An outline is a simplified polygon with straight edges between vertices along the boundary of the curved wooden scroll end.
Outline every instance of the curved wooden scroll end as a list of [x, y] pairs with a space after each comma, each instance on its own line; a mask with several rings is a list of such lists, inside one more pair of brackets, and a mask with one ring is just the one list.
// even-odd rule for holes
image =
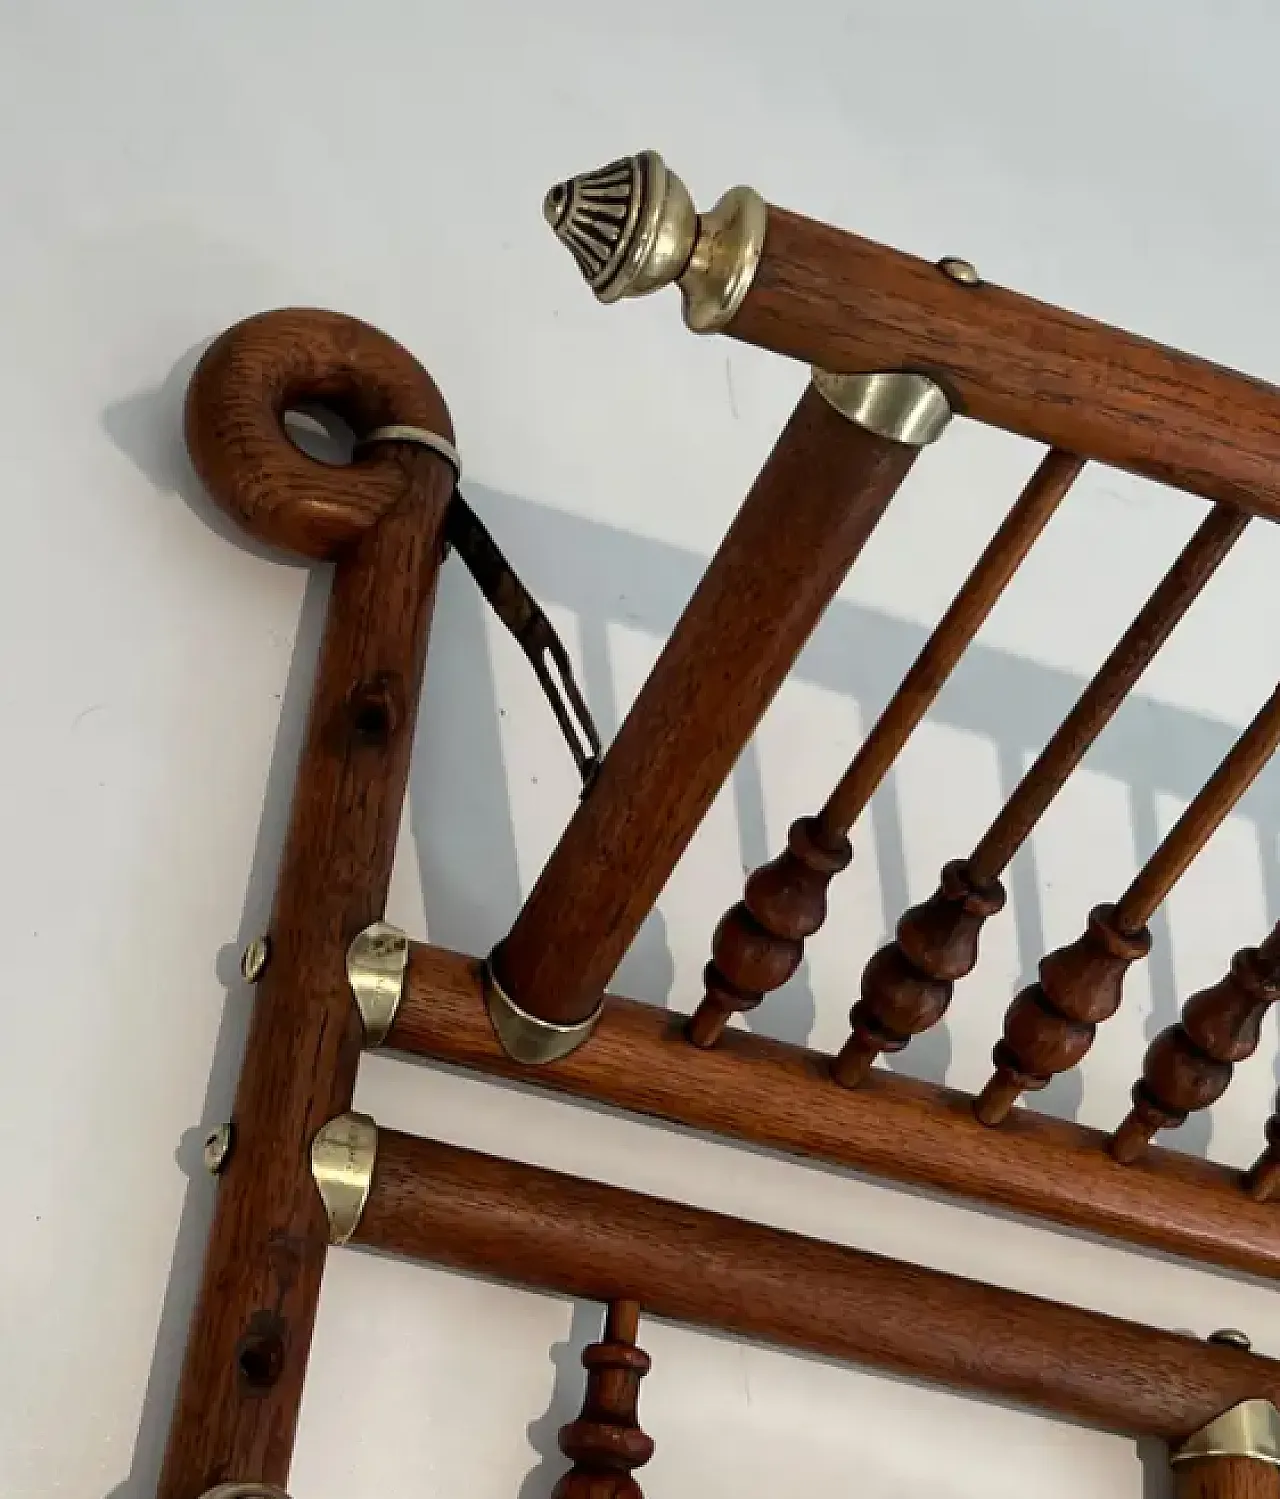
[[643, 1499], [642, 1491], [630, 1473], [650, 1460], [655, 1444], [638, 1425], [637, 1406], [640, 1381], [650, 1368], [650, 1358], [635, 1345], [640, 1308], [638, 1303], [624, 1300], [610, 1303], [602, 1342], [589, 1345], [581, 1357], [587, 1372], [587, 1386], [581, 1416], [560, 1430], [560, 1448], [575, 1464], [553, 1490], [552, 1499]]
[[332, 559], [346, 549], [404, 498], [413, 484], [401, 450], [379, 447], [346, 466], [327, 465], [305, 455], [291, 440], [282, 422], [286, 411], [309, 402], [330, 408], [350, 426], [358, 439], [388, 424], [416, 427], [453, 443], [453, 430], [447, 407], [431, 376], [393, 338], [354, 318], [315, 309], [281, 309], [252, 316], [223, 333], [204, 354], [192, 377], [186, 399], [186, 441], [194, 466], [213, 500], [250, 535], [276, 547], [311, 558]]

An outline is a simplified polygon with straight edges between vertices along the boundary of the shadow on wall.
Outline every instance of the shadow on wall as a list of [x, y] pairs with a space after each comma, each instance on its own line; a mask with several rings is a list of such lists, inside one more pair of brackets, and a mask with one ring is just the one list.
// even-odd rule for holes
[[[409, 785], [412, 834], [434, 940], [475, 953], [488, 950], [519, 905], [522, 892], [500, 731], [500, 712], [487, 644], [484, 603], [455, 561], [443, 575], [427, 673], [428, 709], [422, 717]], [[327, 572], [318, 568], [307, 591], [271, 765], [238, 939], [218, 956], [228, 1000], [201, 1120], [179, 1148], [178, 1162], [191, 1181], [184, 1206], [131, 1473], [109, 1499], [143, 1499], [155, 1486], [212, 1209], [212, 1189], [198, 1162], [204, 1128], [227, 1116], [250, 1011], [235, 961], [240, 948], [265, 925], [278, 864], [327, 595]], [[704, 557], [472, 484], [466, 493], [538, 599], [577, 618], [585, 695], [607, 741], [626, 708], [615, 699], [608, 633], [613, 624], [665, 639], [707, 564]], [[966, 657], [931, 718], [995, 745], [1005, 795], [1082, 689], [1084, 680], [978, 645]], [[1156, 797], [1189, 798], [1235, 737], [1229, 725], [1138, 697], [1130, 700], [1090, 755], [1090, 766], [1129, 787], [1137, 856], [1149, 854], [1156, 841]], [[927, 637], [920, 626], [838, 599], [798, 664], [795, 676], [878, 711]], [[160, 390], [122, 402], [103, 415], [107, 434], [158, 488], [178, 493], [204, 521], [243, 549], [262, 555], [203, 495], [181, 444], [181, 398], [199, 350], [191, 351]], [[579, 1305], [566, 1343], [553, 1351], [557, 1377], [550, 1409], [529, 1430], [542, 1461], [526, 1479], [521, 1499], [541, 1499], [561, 1469], [554, 1433], [575, 1414], [581, 1387], [578, 1355], [599, 1329], [599, 1308]], [[887, 932], [909, 900], [901, 810], [892, 776], [869, 810], [881, 881], [881, 934]], [[674, 970], [660, 914], [654, 914], [624, 962], [615, 987], [653, 1004], [670, 1001]], [[759, 757], [749, 745], [732, 781], [742, 863], [752, 868], [771, 856]], [[1280, 766], [1262, 776], [1238, 810], [1256, 824], [1269, 910], [1280, 909], [1280, 870], [1274, 858], [1280, 823]], [[748, 1022], [762, 1033], [803, 1044], [813, 1030], [817, 1004], [804, 969]], [[1038, 885], [1030, 851], [1024, 851], [1009, 873], [1022, 969], [1029, 978], [1045, 948]], [[1170, 1023], [1179, 1009], [1165, 931], [1156, 930], [1149, 1034]], [[940, 1026], [906, 1053], [904, 1069], [942, 1081], [951, 1057], [946, 1027]], [[1078, 1108], [1078, 1081], [1069, 1074], [1045, 1094], [1043, 1107], [1068, 1116]], [[1182, 1149], [1203, 1154], [1210, 1124], [1202, 1115], [1177, 1140]], [[691, 1008], [698, 995], [679, 995], [678, 1007]]]

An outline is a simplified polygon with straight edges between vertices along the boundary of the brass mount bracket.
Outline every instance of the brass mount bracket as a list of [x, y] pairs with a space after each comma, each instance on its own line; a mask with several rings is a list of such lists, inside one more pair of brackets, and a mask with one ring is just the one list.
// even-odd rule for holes
[[378, 1131], [374, 1119], [361, 1113], [349, 1112], [337, 1116], [320, 1128], [313, 1141], [311, 1151], [312, 1175], [328, 1216], [331, 1245], [341, 1245], [349, 1241], [358, 1226], [370, 1191], [376, 1159]]
[[1267, 1399], [1250, 1399], [1230, 1408], [1189, 1438], [1171, 1455], [1170, 1464], [1224, 1457], [1243, 1457], [1280, 1466], [1280, 1411]]
[[530, 1065], [545, 1065], [569, 1055], [589, 1038], [603, 1010], [603, 1002], [585, 1020], [569, 1025], [556, 1024], [539, 1018], [522, 1009], [503, 988], [495, 975], [492, 954], [482, 970], [487, 1012], [500, 1044], [512, 1059]]
[[731, 323], [752, 285], [764, 246], [768, 217], [767, 203], [751, 187], [733, 187], [707, 212], [699, 214], [683, 181], [668, 168], [659, 153], [648, 150], [556, 184], [544, 199], [544, 216], [561, 242], [568, 248], [598, 299], [606, 303], [647, 294], [674, 283], [682, 289], [686, 326], [698, 333], [719, 331]]
[[389, 1032], [402, 997], [409, 952], [409, 941], [403, 930], [379, 920], [362, 931], [351, 942], [346, 955], [347, 978], [364, 1028], [366, 1047], [372, 1049], [381, 1045]]
[[834, 374], [814, 368], [811, 375], [814, 388], [835, 410], [855, 424], [876, 435], [908, 446], [921, 447], [937, 441], [952, 417], [951, 405], [940, 386], [923, 374], [896, 371], [855, 374]]
[[278, 1486], [260, 1482], [235, 1482], [218, 1485], [204, 1492], [199, 1499], [289, 1499], [287, 1492]]

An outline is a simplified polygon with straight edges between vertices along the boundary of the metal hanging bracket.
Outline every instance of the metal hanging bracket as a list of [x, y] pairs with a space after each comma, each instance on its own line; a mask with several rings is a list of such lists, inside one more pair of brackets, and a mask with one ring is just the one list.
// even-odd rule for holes
[[312, 1175], [324, 1205], [329, 1222], [331, 1245], [341, 1245], [349, 1241], [359, 1224], [371, 1186], [377, 1151], [377, 1125], [370, 1116], [349, 1111], [336, 1117], [321, 1127], [313, 1141], [311, 1152]]
[[408, 936], [396, 926], [380, 921], [366, 928], [353, 939], [346, 953], [346, 969], [349, 984], [363, 1024], [366, 1047], [372, 1049], [381, 1045], [390, 1029], [402, 996], [409, 952]]

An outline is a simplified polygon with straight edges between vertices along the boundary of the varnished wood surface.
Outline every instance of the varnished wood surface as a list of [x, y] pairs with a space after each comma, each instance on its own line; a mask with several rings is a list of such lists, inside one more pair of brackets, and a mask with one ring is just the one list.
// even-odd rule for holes
[[1247, 1458], [1227, 1458], [1217, 1457], [1174, 1465], [1172, 1490], [1174, 1499], [1280, 1499], [1280, 1469], [1271, 1464]]
[[390, 1131], [381, 1131], [373, 1187], [354, 1241], [378, 1249], [572, 1296], [608, 1300], [625, 1288], [654, 1315], [928, 1380], [971, 1393], [999, 1397], [1127, 1434], [1178, 1440], [1245, 1397], [1280, 1398], [1280, 1364], [1243, 1352], [737, 1219]]
[[1042, 460], [889, 701], [816, 818], [803, 819], [792, 827], [787, 850], [749, 878], [743, 900], [726, 912], [715, 933], [704, 998], [691, 1019], [688, 1036], [698, 1046], [711, 1046], [719, 1039], [732, 1015], [753, 1008], [795, 972], [803, 958], [804, 943], [825, 921], [828, 884], [852, 859], [849, 833], [1084, 466], [1075, 456], [1052, 450]]
[[406, 992], [387, 1042], [392, 1048], [528, 1083], [736, 1140], [973, 1200], [1230, 1270], [1280, 1279], [1280, 1208], [1251, 1201], [1231, 1169], [1156, 1147], [1129, 1168], [1110, 1159], [1106, 1133], [1018, 1109], [1000, 1131], [985, 1130], [973, 1117], [970, 1095], [878, 1071], [856, 1092], [835, 1087], [828, 1076], [829, 1060], [821, 1054], [731, 1029], [713, 1051], [698, 1051], [683, 1039], [684, 1017], [651, 1006], [611, 997], [590, 1042], [569, 1057], [540, 1069], [519, 1068], [500, 1048], [484, 1013], [477, 960], [427, 945], [412, 944]]
[[[307, 1164], [311, 1139], [323, 1123], [349, 1107], [363, 1038], [344, 972], [343, 956], [352, 936], [383, 913], [405, 786], [452, 472], [442, 459], [423, 449], [397, 445], [371, 464], [332, 470], [299, 454], [280, 430], [269, 445], [257, 441], [275, 417], [257, 409], [263, 391], [291, 387], [274, 362], [288, 371], [311, 358], [322, 366], [344, 348], [352, 360], [342, 384], [325, 387], [330, 400], [359, 416], [366, 371], [373, 386], [403, 377], [407, 355], [388, 339], [330, 314], [272, 314], [222, 338], [196, 373], [188, 415], [192, 448], [216, 499], [259, 535], [305, 547], [319, 535], [355, 534], [336, 567], [269, 932], [271, 959], [259, 985], [233, 1112], [234, 1148], [223, 1173], [158, 1498], [196, 1499], [211, 1485], [236, 1479], [286, 1483], [327, 1241], [327, 1223]], [[429, 376], [414, 364], [410, 399], [375, 411], [449, 433], [447, 411]], [[297, 477], [311, 474], [316, 495], [344, 492], [341, 527], [329, 528], [330, 508], [307, 514]]]
[[917, 450], [873, 436], [838, 414], [811, 386], [798, 405], [606, 754], [591, 790], [577, 809], [494, 959], [503, 989], [527, 1012], [554, 1023], [574, 1024], [594, 1012], [607, 983], [782, 681], [914, 461]]
[[1058, 448], [1274, 518], [1280, 515], [1280, 391], [1271, 385], [988, 283], [971, 288], [954, 282], [931, 263], [773, 206], [758, 274], [728, 332], [734, 337], [837, 372], [909, 368], [931, 374], [951, 392], [962, 413]]

